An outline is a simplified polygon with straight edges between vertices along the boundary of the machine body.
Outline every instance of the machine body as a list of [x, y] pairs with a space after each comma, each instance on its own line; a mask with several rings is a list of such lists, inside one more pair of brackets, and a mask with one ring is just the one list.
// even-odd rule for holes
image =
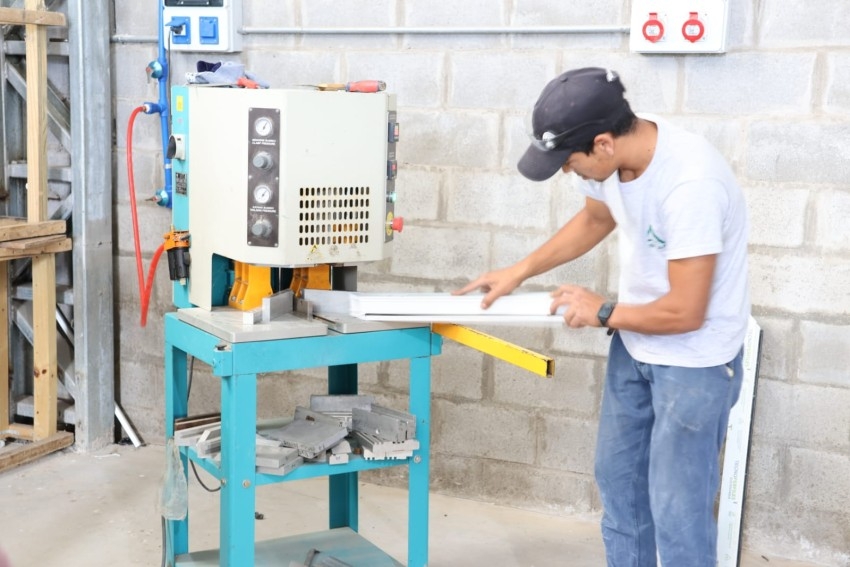
[[243, 89], [192, 85], [172, 89], [172, 133], [169, 152], [172, 156], [174, 228], [188, 231], [191, 238], [191, 275], [186, 286], [175, 285], [175, 304], [179, 307], [199, 306], [209, 310], [216, 303], [215, 267], [222, 259], [262, 266], [302, 267], [323, 264], [347, 265], [380, 260], [389, 255], [395, 229], [401, 229], [394, 212], [396, 163], [395, 149], [398, 133], [394, 95], [385, 92], [363, 93], [306, 89]]

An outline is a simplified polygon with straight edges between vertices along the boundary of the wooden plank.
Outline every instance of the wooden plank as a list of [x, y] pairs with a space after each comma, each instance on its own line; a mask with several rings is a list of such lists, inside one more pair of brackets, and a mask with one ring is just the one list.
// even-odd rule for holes
[[55, 274], [55, 256], [50, 253], [33, 257], [32, 261], [33, 299], [33, 323], [34, 421], [35, 440], [45, 439], [56, 433], [58, 416], [57, 401], [57, 354], [55, 308], [56, 303]]
[[26, 250], [41, 249], [46, 245], [63, 242], [67, 239], [63, 233], [58, 235], [53, 235], [37, 237], [0, 242], [0, 248], [3, 248], [17, 250]]
[[73, 444], [74, 438], [73, 434], [66, 432], [58, 432], [44, 439], [25, 444], [14, 444], [0, 449], [0, 472], [22, 465], [48, 454], [67, 447]]
[[[26, 96], [27, 126], [27, 216], [29, 222], [38, 222], [47, 220], [47, 152], [47, 26], [28, 24], [26, 28], [26, 77], [27, 91]], [[26, 0], [25, 7], [28, 11], [44, 10], [44, 0]]]
[[34, 223], [30, 223], [25, 219], [14, 217], [0, 217], [0, 241], [6, 241], [52, 235], [64, 235], [66, 231], [66, 224], [64, 220], [50, 220]]
[[72, 248], [72, 242], [70, 238], [65, 238], [61, 241], [42, 245], [28, 250], [17, 250], [0, 246], [0, 260], [7, 260], [31, 257], [37, 255], [52, 254], [69, 250]]
[[0, 431], [8, 429], [10, 421], [9, 370], [9, 353], [8, 320], [8, 269], [7, 262], [0, 260]]
[[3, 437], [23, 440], [32, 441], [34, 434], [32, 425], [17, 423], [13, 423], [8, 426], [6, 433]]
[[221, 417], [220, 413], [209, 413], [198, 415], [179, 418], [174, 420], [174, 428], [175, 432], [203, 425], [207, 425], [211, 423], [217, 423], [221, 421]]
[[64, 14], [58, 12], [54, 12], [43, 10], [26, 10], [11, 8], [0, 8], [0, 24], [23, 25], [29, 24], [43, 26], [66, 26], [67, 24]]

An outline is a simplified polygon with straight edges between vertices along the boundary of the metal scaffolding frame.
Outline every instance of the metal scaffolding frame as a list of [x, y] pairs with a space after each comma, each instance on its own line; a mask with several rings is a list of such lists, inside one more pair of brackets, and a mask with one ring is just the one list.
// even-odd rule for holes
[[[67, 41], [48, 42], [48, 130], [57, 144], [51, 146], [51, 163], [67, 164], [48, 167], [50, 218], [67, 220], [73, 239], [73, 251], [56, 256], [58, 348], [71, 352], [70, 360], [61, 361], [58, 374], [64, 377], [65, 394], [74, 397], [73, 417], [76, 449], [89, 452], [114, 442], [115, 431], [113, 301], [112, 168], [112, 156], [112, 92], [110, 74], [110, 4], [81, 0], [45, 0], [46, 9], [67, 12]], [[4, 79], [0, 83], [0, 128], [2, 191], [2, 215], [26, 217], [26, 101], [24, 27], [3, 25], [0, 61]], [[10, 345], [13, 401], [29, 394], [32, 372], [31, 332], [27, 329], [27, 303], [32, 300], [32, 287], [29, 278], [29, 262], [21, 260], [11, 267]], [[2, 2], [12, 8], [22, 8], [23, 0]]]

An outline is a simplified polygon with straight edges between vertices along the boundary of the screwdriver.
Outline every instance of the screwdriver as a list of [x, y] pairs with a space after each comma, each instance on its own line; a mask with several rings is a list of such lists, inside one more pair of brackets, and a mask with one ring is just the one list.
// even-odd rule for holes
[[243, 76], [238, 79], [236, 83], [239, 87], [255, 89], [259, 89], [259, 84], [255, 81]]
[[386, 90], [386, 84], [384, 81], [372, 80], [364, 80], [345, 83], [323, 83], [315, 85], [310, 85], [322, 91], [337, 91], [344, 90], [350, 92], [373, 93]]
[[363, 81], [358, 81], [346, 83], [345, 90], [349, 92], [356, 92], [371, 93], [383, 91], [386, 89], [386, 83], [378, 80], [361, 80]]

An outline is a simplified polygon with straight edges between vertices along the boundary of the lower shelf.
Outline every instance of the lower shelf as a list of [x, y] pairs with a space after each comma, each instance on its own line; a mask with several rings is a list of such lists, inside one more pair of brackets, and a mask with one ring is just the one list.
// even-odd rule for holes
[[[285, 475], [278, 475], [257, 473], [255, 482], [257, 486], [289, 481], [313, 478], [399, 466], [406, 466], [410, 464], [412, 458], [396, 459], [368, 460], [359, 455], [351, 454], [349, 463], [344, 464], [332, 465], [325, 463], [309, 463], [301, 465]], [[218, 479], [222, 477], [220, 466], [208, 458], [198, 457], [194, 448], [180, 447], [181, 451], [190, 459], [214, 477]], [[418, 455], [420, 450], [416, 450], [413, 455]]]
[[[404, 566], [382, 551], [363, 537], [349, 528], [339, 528], [326, 531], [297, 535], [279, 539], [256, 542], [254, 567], [288, 567], [291, 561], [303, 563], [311, 549], [316, 549], [354, 567], [402, 567]], [[219, 549], [187, 553], [176, 557], [175, 567], [219, 567]]]

